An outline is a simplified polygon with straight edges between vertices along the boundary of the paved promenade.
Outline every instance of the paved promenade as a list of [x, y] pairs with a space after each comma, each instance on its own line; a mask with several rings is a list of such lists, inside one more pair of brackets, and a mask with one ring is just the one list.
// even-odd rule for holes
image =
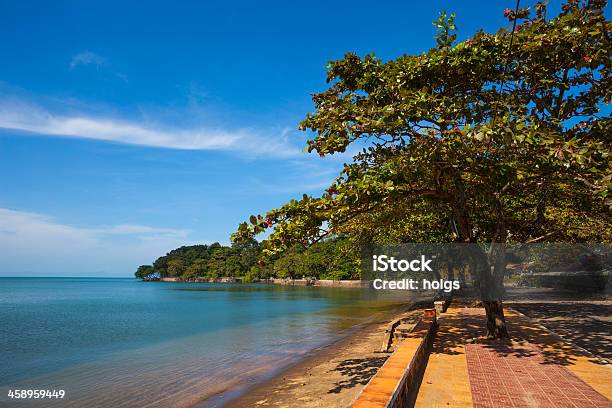
[[563, 407], [580, 408], [585, 407], [612, 408], [612, 367], [572, 346], [557, 336], [538, 326], [522, 315], [508, 310], [506, 318], [512, 340], [506, 343], [469, 340], [484, 335], [484, 310], [480, 308], [451, 308], [439, 318], [439, 328], [417, 398], [415, 407], [472, 407], [481, 408], [530, 407]]

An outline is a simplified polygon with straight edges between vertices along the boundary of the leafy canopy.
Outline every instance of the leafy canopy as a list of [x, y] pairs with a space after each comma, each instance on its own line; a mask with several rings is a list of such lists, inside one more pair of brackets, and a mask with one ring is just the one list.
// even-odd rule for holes
[[609, 107], [611, 92], [611, 23], [604, 17], [605, 0], [568, 0], [557, 17], [547, 18], [546, 3], [538, 2], [534, 6], [504, 13], [515, 29], [505, 27], [494, 33], [479, 31], [464, 42], [456, 42], [454, 15], [443, 14], [434, 24], [437, 28], [436, 47], [420, 55], [404, 55], [392, 61], [382, 61], [372, 54], [361, 57], [351, 53], [329, 64], [327, 74], [328, 89], [313, 96], [315, 112], [307, 115], [299, 128], [314, 132], [307, 149], [322, 156], [346, 151], [350, 145], [363, 147], [321, 197], [305, 196], [240, 225], [232, 239], [239, 241], [269, 229], [274, 230], [262, 244], [266, 254], [288, 250], [298, 244], [307, 246], [330, 235], [345, 235], [358, 240], [362, 238], [405, 241], [433, 240], [462, 242], [611, 241], [610, 192], [611, 175], [610, 154], [612, 127]]

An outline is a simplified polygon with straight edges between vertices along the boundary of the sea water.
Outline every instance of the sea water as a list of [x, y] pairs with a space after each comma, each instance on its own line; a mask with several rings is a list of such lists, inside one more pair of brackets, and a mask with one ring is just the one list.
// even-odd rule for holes
[[[120, 407], [219, 406], [232, 397], [294, 362], [313, 350], [331, 342], [354, 327], [407, 299], [383, 299], [379, 290], [263, 285], [141, 282], [133, 279], [78, 278], [0, 278], [0, 406]], [[64, 399], [8, 399], [9, 390], [65, 390]]]

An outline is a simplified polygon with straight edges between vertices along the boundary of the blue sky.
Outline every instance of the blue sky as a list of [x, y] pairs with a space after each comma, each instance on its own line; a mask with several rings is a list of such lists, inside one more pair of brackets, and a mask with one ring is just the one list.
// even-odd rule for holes
[[385, 59], [424, 51], [434, 45], [432, 22], [443, 9], [456, 12], [460, 41], [479, 29], [494, 30], [505, 23], [502, 10], [514, 7], [514, 1], [485, 2], [481, 1], [379, 2], [364, 1], [286, 2], [141, 2], [57, 2], [3, 1], [0, 5], [0, 173], [0, 275], [43, 275], [130, 276], [139, 264], [148, 263], [176, 246], [194, 243], [229, 242], [229, 234], [252, 213], [264, 212], [304, 193], [319, 193], [335, 177], [347, 157], [319, 158], [302, 152], [307, 134], [295, 130], [298, 123], [312, 108], [310, 94], [325, 89], [325, 64], [349, 51], [365, 54], [372, 52]]

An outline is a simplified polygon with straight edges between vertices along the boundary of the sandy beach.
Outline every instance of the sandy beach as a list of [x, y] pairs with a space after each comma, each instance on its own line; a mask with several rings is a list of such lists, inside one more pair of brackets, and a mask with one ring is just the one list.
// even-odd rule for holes
[[407, 304], [403, 309], [376, 319], [375, 321], [362, 325], [349, 335], [325, 347], [315, 350], [302, 360], [269, 380], [253, 387], [243, 395], [228, 402], [223, 406], [229, 408], [250, 407], [294, 407], [298, 404], [301, 408], [344, 407], [351, 403], [367, 383], [384, 363], [390, 354], [379, 352], [388, 324], [400, 315], [413, 316], [417, 319], [425, 303]]

